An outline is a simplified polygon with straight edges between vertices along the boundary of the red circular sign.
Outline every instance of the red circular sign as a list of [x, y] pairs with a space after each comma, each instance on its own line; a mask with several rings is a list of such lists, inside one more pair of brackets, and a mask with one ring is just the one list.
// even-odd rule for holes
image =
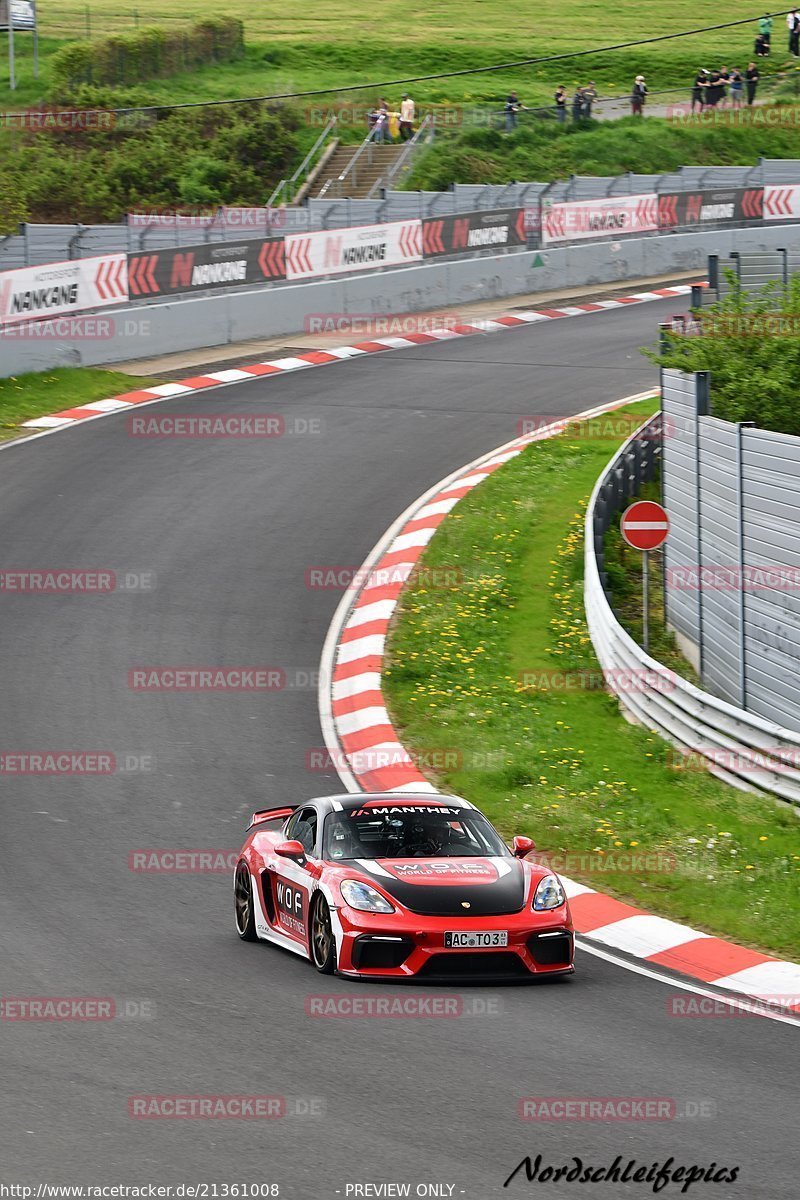
[[657, 549], [666, 539], [669, 531], [669, 519], [665, 510], [660, 504], [650, 501], [639, 501], [631, 505], [623, 514], [620, 525], [622, 536], [629, 545], [641, 551]]

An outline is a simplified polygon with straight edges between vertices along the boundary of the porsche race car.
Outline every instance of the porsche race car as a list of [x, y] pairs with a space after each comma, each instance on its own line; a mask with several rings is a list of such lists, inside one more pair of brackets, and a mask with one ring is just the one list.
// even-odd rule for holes
[[328, 796], [299, 805], [254, 812], [234, 875], [235, 922], [239, 937], [246, 941], [268, 941], [309, 959], [319, 972], [357, 978], [419, 979], [432, 981], [526, 979], [573, 972], [574, 937], [569, 907], [562, 883], [549, 869], [525, 858], [535, 846], [530, 838], [515, 837], [512, 852], [485, 816], [467, 800], [443, 794], [384, 793]]

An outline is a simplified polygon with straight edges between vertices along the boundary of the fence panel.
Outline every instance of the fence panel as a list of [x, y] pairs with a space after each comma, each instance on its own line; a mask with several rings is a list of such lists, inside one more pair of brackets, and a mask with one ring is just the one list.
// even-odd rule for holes
[[[698, 377], [672, 370], [663, 370], [662, 375], [662, 407], [665, 428], [663, 453], [662, 494], [664, 505], [670, 515], [670, 533], [665, 545], [665, 598], [668, 623], [698, 647], [701, 639], [700, 591], [687, 586], [700, 561], [699, 491], [697, 486], [698, 474], [698, 451], [697, 440], [700, 410], [704, 407], [704, 399], [698, 392]], [[686, 587], [677, 586], [683, 578], [688, 581]]]

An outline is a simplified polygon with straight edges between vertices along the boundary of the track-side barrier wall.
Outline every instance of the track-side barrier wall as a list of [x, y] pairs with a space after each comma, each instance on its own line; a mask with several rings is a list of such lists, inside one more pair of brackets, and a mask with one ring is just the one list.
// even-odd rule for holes
[[[457, 259], [437, 254], [413, 265], [379, 272], [361, 270], [326, 279], [238, 289], [221, 288], [217, 295], [167, 297], [156, 303], [135, 303], [105, 309], [97, 316], [95, 332], [73, 331], [69, 320], [43, 320], [6, 325], [0, 333], [0, 377], [62, 365], [87, 366], [108, 364], [315, 330], [308, 320], [314, 314], [395, 314], [452, 311], [473, 302], [614, 283], [693, 271], [704, 277], [709, 250], [727, 258], [733, 250], [766, 252], [800, 238], [800, 229], [773, 227], [609, 240], [532, 251], [505, 249], [495, 255]], [[137, 270], [137, 277], [163, 278], [165, 268], [156, 263]], [[6, 276], [0, 274], [0, 289]]]
[[[662, 419], [659, 413], [631, 437], [615, 455], [596, 484], [587, 511], [585, 527], [585, 575], [584, 598], [590, 636], [607, 683], [628, 716], [673, 743], [685, 756], [693, 756], [724, 782], [769, 793], [800, 805], [800, 734], [721, 699], [692, 685], [645, 653], [616, 619], [602, 580], [602, 543], [604, 534], [617, 515], [636, 494], [654, 460], [653, 445], [657, 443], [656, 424]], [[629, 680], [636, 680], [636, 687], [623, 686]]]

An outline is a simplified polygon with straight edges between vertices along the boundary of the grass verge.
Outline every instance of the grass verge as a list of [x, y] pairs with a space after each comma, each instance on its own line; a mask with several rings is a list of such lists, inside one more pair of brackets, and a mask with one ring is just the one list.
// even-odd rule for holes
[[[622, 439], [618, 418], [627, 416], [636, 424], [656, 408], [654, 400], [617, 412], [612, 423], [597, 418], [579, 438], [568, 434], [530, 447], [469, 494], [439, 528], [422, 561], [429, 569], [406, 589], [390, 639], [385, 686], [389, 708], [408, 748], [425, 764], [444, 765], [449, 769], [429, 772], [435, 784], [468, 797], [484, 810], [507, 837], [518, 832], [535, 837], [539, 852], [564, 859], [563, 873], [655, 912], [781, 956], [797, 954], [800, 916], [795, 900], [800, 858], [796, 814], [768, 799], [731, 789], [704, 772], [686, 769], [670, 746], [653, 733], [625, 722], [614, 699], [599, 686], [600, 675], [585, 623], [582, 599], [583, 514], [593, 484]], [[635, 856], [651, 869], [626, 869], [622, 854]], [[451, 586], [453, 567], [462, 573], [458, 586]]]
[[130, 376], [119, 372], [90, 368], [59, 368], [39, 373], [31, 373], [0, 379], [0, 441], [13, 439], [29, 432], [20, 428], [24, 421], [39, 416], [52, 414], [62, 410], [156, 384], [157, 380]]

